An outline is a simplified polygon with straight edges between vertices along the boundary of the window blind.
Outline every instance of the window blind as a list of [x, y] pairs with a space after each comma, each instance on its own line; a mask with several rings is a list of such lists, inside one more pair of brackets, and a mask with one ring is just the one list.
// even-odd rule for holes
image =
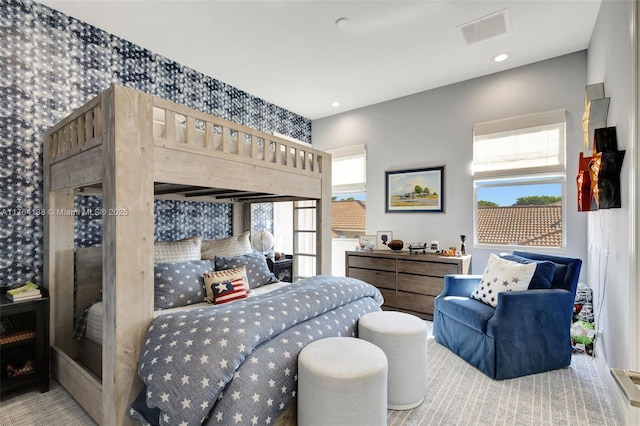
[[339, 193], [358, 193], [366, 191], [366, 148], [364, 144], [355, 146], [328, 151], [332, 156], [332, 191], [334, 194]]
[[565, 172], [565, 110], [557, 110], [543, 113], [478, 124], [474, 126], [473, 163], [474, 178], [491, 178], [524, 174]]

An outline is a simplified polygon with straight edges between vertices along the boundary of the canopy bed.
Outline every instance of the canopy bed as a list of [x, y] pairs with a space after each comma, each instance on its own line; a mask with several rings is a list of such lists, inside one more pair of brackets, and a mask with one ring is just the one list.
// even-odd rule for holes
[[[284, 200], [312, 200], [315, 207], [315, 229], [306, 231], [315, 234], [316, 274], [328, 273], [330, 265], [331, 156], [310, 147], [240, 125], [122, 86], [112, 86], [63, 119], [45, 134], [44, 157], [45, 239], [45, 283], [52, 300], [51, 311], [52, 373], [98, 423], [110, 425], [128, 423], [127, 410], [143, 386], [137, 374], [146, 332], [154, 318], [154, 249], [153, 208], [154, 196], [234, 202], [233, 234], [249, 230], [246, 218], [248, 203]], [[101, 380], [76, 361], [73, 334], [78, 309], [100, 291], [103, 304]], [[83, 258], [94, 266], [76, 269], [74, 245], [74, 196], [79, 193], [96, 193], [102, 196], [102, 209], [98, 212], [103, 218], [102, 249]]]

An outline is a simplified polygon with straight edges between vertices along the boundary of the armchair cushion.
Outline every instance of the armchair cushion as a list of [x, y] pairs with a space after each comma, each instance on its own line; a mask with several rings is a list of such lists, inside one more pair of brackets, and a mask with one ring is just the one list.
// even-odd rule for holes
[[440, 300], [438, 300], [439, 304], [438, 308], [444, 314], [477, 331], [482, 333], [486, 333], [487, 324], [496, 312], [494, 308], [482, 302], [467, 297], [457, 296], [446, 296]]
[[554, 276], [551, 284], [551, 288], [561, 288], [569, 291], [575, 295], [579, 278], [582, 263], [582, 259], [564, 257], [544, 254], [526, 252], [518, 251], [514, 251], [513, 254], [533, 260], [540, 261], [552, 261], [555, 265]]
[[498, 303], [498, 296], [501, 292], [525, 290], [527, 289], [536, 270], [536, 263], [519, 263], [503, 259], [493, 254], [491, 254], [481, 280], [471, 294], [471, 298], [478, 300], [491, 306], [496, 307]]
[[553, 279], [556, 265], [553, 262], [544, 260], [533, 260], [517, 255], [505, 253], [501, 253], [500, 258], [524, 264], [532, 263], [536, 263], [536, 269], [529, 285], [528, 289], [547, 289], [551, 288], [551, 282]]

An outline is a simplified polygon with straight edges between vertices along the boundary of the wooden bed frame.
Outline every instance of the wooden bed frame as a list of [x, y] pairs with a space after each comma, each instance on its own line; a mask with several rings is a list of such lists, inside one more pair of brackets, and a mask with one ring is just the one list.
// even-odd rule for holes
[[[44, 203], [47, 213], [44, 223], [45, 246], [44, 285], [49, 289], [51, 303], [52, 374], [100, 425], [132, 424], [125, 412], [143, 385], [137, 375], [137, 364], [144, 334], [153, 316], [154, 197], [170, 193], [173, 197], [205, 193], [212, 199], [234, 203], [233, 232], [237, 233], [249, 228], [246, 219], [249, 203], [288, 200], [315, 200], [316, 218], [316, 264], [316, 273], [330, 273], [331, 161], [330, 154], [240, 125], [122, 86], [112, 86], [63, 119], [44, 135]], [[103, 212], [102, 288], [104, 307], [104, 324], [102, 354], [102, 382], [74, 360], [73, 328], [74, 321], [74, 195], [83, 191], [102, 194]]]

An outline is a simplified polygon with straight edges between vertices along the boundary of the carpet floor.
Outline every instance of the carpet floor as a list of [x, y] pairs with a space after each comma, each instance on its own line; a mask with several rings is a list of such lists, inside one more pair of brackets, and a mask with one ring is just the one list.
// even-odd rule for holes
[[[580, 354], [574, 355], [570, 368], [514, 379], [499, 381], [490, 379], [429, 337], [428, 342], [428, 390], [423, 404], [409, 411], [388, 411], [387, 426], [438, 425], [538, 425], [543, 426], [574, 425], [587, 426], [622, 425], [612, 407], [613, 401], [605, 377], [601, 377], [594, 358]], [[36, 390], [5, 395], [0, 403], [0, 425], [23, 426], [50, 426], [95, 425], [90, 417], [56, 381], [52, 379], [50, 391], [42, 394]]]

